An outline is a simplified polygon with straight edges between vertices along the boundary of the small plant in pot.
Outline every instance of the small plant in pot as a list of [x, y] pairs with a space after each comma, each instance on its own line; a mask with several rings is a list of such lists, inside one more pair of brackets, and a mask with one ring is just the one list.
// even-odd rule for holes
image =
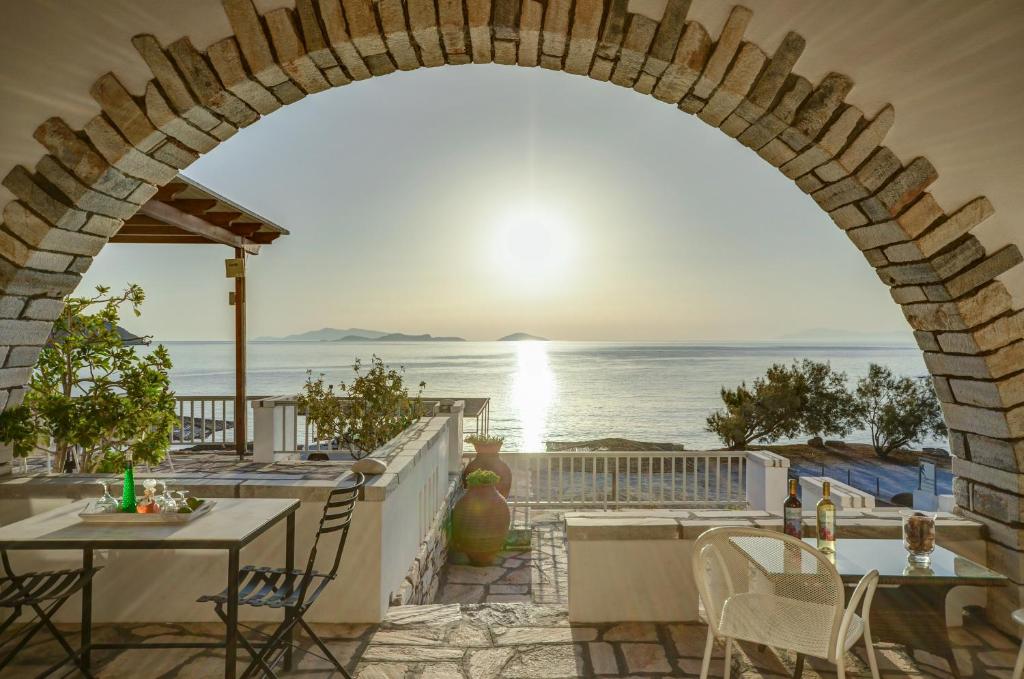
[[462, 474], [464, 488], [467, 487], [467, 476], [478, 469], [493, 471], [498, 477], [497, 490], [504, 497], [508, 497], [511, 488], [512, 474], [510, 467], [500, 458], [499, 452], [503, 443], [503, 437], [475, 434], [467, 437], [465, 441], [473, 445], [476, 452], [475, 458], [468, 463]]
[[496, 485], [499, 481], [498, 475], [492, 471], [480, 469], [468, 474], [466, 478], [467, 491], [452, 510], [452, 536], [455, 549], [464, 553], [474, 566], [490, 566], [495, 557], [502, 549], [508, 537], [510, 514], [506, 500], [498, 491]]

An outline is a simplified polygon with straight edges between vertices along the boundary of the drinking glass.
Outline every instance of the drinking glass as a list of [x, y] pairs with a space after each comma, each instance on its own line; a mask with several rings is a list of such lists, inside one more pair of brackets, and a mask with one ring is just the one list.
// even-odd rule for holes
[[109, 513], [117, 512], [119, 507], [119, 501], [110, 494], [107, 480], [99, 480], [98, 483], [103, 487], [103, 494], [95, 503], [95, 507], [98, 512]]

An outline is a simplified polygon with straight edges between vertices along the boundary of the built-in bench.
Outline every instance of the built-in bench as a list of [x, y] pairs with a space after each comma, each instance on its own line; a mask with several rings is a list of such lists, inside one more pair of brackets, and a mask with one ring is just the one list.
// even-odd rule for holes
[[[569, 600], [570, 621], [592, 623], [622, 621], [690, 621], [698, 619], [698, 596], [692, 572], [691, 559], [694, 540], [704, 531], [717, 526], [748, 526], [782, 531], [782, 514], [766, 511], [700, 510], [639, 510], [631, 511], [566, 513], [565, 520], [568, 544]], [[899, 508], [839, 509], [837, 517], [839, 539], [862, 538], [898, 539], [903, 535]], [[937, 542], [951, 551], [984, 564], [985, 550], [982, 524], [948, 513], [940, 513], [937, 518]], [[814, 510], [804, 512], [804, 532], [806, 537], [813, 536]]]

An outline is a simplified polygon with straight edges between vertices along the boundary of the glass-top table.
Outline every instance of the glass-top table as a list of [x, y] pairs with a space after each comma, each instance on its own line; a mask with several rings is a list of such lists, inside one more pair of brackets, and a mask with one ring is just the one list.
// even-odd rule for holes
[[[981, 586], [1001, 585], [1007, 582], [1006, 577], [975, 562], [937, 545], [928, 567], [917, 566], [908, 562], [908, 554], [901, 540], [897, 539], [839, 539], [836, 543], [836, 552], [832, 560], [844, 582], [855, 583], [872, 569], [879, 570], [880, 584], [953, 587], [970, 585]], [[805, 542], [815, 547], [816, 541], [812, 538], [804, 538]]]

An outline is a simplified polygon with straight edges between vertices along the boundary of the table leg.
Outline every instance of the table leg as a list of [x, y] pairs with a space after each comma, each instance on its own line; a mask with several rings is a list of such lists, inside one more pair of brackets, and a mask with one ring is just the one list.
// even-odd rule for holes
[[236, 665], [238, 628], [239, 550], [235, 548], [228, 551], [228, 570], [227, 609], [227, 625], [225, 643], [225, 679], [236, 679]]
[[799, 652], [797, 655], [793, 676], [793, 679], [801, 679], [803, 672], [805, 660], [805, 656]]
[[[285, 568], [290, 571], [294, 568], [295, 516], [294, 512], [289, 514], [286, 520], [286, 555]], [[284, 655], [284, 667], [287, 672], [292, 669], [293, 657], [293, 650], [291, 645], [294, 637], [293, 628], [290, 628], [284, 640], [286, 644]], [[293, 613], [291, 608], [286, 608], [285, 613], [285, 620], [289, 622], [292, 617]]]
[[[81, 662], [84, 669], [89, 671], [91, 664], [91, 656], [92, 594], [92, 579], [88, 578], [81, 591], [82, 600], [81, 623]], [[85, 571], [93, 568], [93, 549], [83, 549], [82, 566]]]

